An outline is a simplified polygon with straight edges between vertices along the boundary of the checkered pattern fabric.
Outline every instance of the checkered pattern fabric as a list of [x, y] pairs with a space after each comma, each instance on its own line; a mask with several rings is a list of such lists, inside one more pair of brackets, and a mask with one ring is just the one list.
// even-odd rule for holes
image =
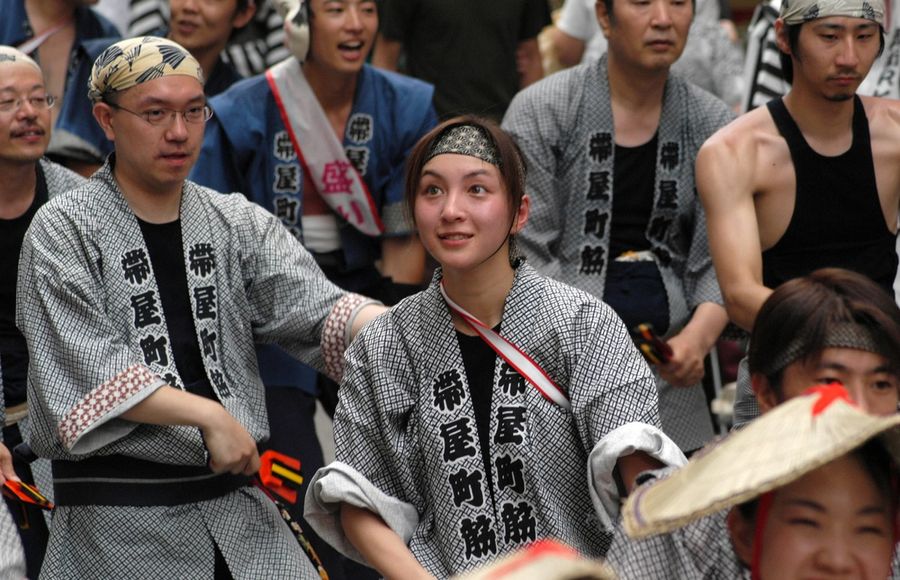
[[214, 543], [221, 551], [235, 580], [280, 579], [319, 579], [318, 575], [270, 500], [261, 492], [253, 488], [245, 488], [213, 500], [171, 507], [140, 507], [74, 506], [56, 508], [49, 542], [41, 573], [46, 578], [132, 578], [168, 580], [174, 578], [212, 578], [214, 569]]
[[485, 474], [466, 374], [450, 312], [434, 282], [427, 290], [404, 301], [365, 327], [347, 352], [347, 368], [335, 417], [336, 458], [352, 467], [386, 495], [412, 506], [420, 516], [408, 543], [415, 556], [432, 573], [441, 578], [466, 570], [539, 537], [552, 536], [591, 556], [603, 556], [612, 536], [600, 529], [588, 493], [586, 477], [587, 454], [604, 435], [627, 422], [659, 423], [654, 383], [621, 322], [608, 306], [576, 289], [542, 277], [526, 264], [519, 267], [504, 309], [502, 334], [535, 360], [571, 398], [572, 412], [553, 404], [498, 357], [495, 365], [490, 417], [492, 474]]
[[[43, 457], [72, 460], [95, 454], [120, 454], [172, 464], [203, 465], [208, 459], [200, 431], [195, 427], [139, 425], [117, 417], [164, 382], [179, 388], [183, 385], [175, 367], [161, 306], [154, 303], [158, 290], [138, 223], [125, 202], [108, 165], [83, 186], [51, 200], [39, 210], [25, 239], [20, 265], [17, 320], [33, 353], [28, 386], [30, 409], [29, 443]], [[181, 216], [188, 284], [207, 377], [223, 405], [258, 442], [268, 437], [263, 387], [258, 374], [254, 342], [275, 343], [315, 368], [323, 368], [320, 344], [324, 324], [335, 303], [346, 294], [326, 279], [311, 257], [274, 216], [239, 195], [225, 196], [187, 181], [184, 185]], [[204, 538], [215, 538], [236, 577], [299, 577], [285, 546], [267, 526], [252, 523], [250, 504], [265, 502], [230, 495], [203, 506], [172, 508], [62, 508], [54, 519], [49, 557], [51, 577], [144, 577], [157, 573], [162, 577], [207, 577], [212, 572], [191, 574], [182, 559]], [[101, 389], [128, 369], [137, 369], [139, 390]], [[78, 408], [92, 409], [90, 422], [73, 421], [73, 432], [64, 439], [60, 435], [61, 424]], [[205, 566], [201, 549], [190, 565]], [[110, 546], [110, 554], [100, 557], [96, 546]], [[127, 566], [147, 566], [134, 574], [126, 573]], [[117, 514], [134, 521], [115, 524]], [[172, 550], [158, 548], [160, 542], [170, 542]], [[260, 547], [262, 556], [244, 554]], [[150, 534], [158, 545], [150, 550]], [[144, 537], [134, 531], [139, 527], [146, 530]], [[125, 545], [138, 537], [133, 548]]]
[[26, 570], [25, 556], [19, 535], [16, 526], [5, 501], [0, 500], [0, 578], [25, 578]]
[[[529, 222], [519, 236], [521, 247], [528, 259], [539, 271], [602, 298], [608, 261], [609, 229], [615, 185], [613, 178], [615, 140], [607, 77], [606, 56], [597, 61], [555, 74], [517, 94], [502, 123], [522, 149], [529, 167], [527, 187], [532, 203]], [[667, 84], [658, 134], [656, 182], [652, 213], [646, 232], [667, 293], [671, 335], [683, 327], [696, 306], [704, 302], [722, 303], [708, 248], [705, 216], [694, 185], [694, 159], [702, 143], [734, 116], [722, 102], [672, 74]], [[701, 387], [697, 385], [690, 391], [660, 387], [660, 408], [664, 431], [684, 449], [698, 448], [713, 435]]]

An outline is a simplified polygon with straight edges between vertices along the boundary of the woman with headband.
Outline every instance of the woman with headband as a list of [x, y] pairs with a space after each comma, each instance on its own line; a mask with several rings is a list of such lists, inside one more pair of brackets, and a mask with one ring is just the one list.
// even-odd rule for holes
[[368, 326], [347, 353], [348, 365], [335, 418], [337, 461], [317, 472], [307, 495], [306, 518], [323, 537], [349, 556], [369, 563], [387, 577], [444, 577], [464, 571], [540, 537], [553, 536], [590, 556], [602, 556], [608, 547], [621, 495], [630, 488], [637, 473], [654, 464], [683, 462], [680, 450], [660, 432], [654, 380], [619, 318], [603, 303], [585, 293], [540, 276], [515, 253], [514, 237], [528, 220], [529, 200], [524, 193], [524, 162], [514, 142], [493, 123], [467, 116], [444, 122], [418, 142], [407, 163], [406, 202], [421, 241], [439, 265], [430, 288], [407, 299]]

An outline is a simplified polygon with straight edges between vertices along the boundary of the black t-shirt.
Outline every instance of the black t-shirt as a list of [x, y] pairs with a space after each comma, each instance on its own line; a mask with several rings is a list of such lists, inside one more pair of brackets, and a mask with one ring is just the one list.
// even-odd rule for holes
[[25, 234], [38, 208], [48, 200], [47, 186], [40, 164], [36, 164], [36, 188], [34, 200], [28, 209], [19, 217], [7, 220], [0, 218], [0, 363], [6, 407], [10, 407], [26, 401], [26, 379], [28, 363], [28, 355], [26, 341], [16, 326], [15, 320], [16, 287], [19, 258]]
[[160, 294], [160, 298], [177, 370], [188, 391], [213, 399], [217, 398], [206, 376], [199, 344], [190, 301], [184, 259], [180, 220], [163, 224], [152, 224], [138, 219], [145, 242], [147, 246]]
[[547, 0], [384, 0], [380, 30], [387, 39], [403, 42], [408, 74], [435, 85], [435, 107], [442, 119], [462, 113], [473, 113], [501, 119], [513, 97], [520, 88], [515, 56], [519, 43], [536, 37], [543, 27], [551, 23]]
[[658, 133], [648, 143], [635, 147], [625, 147], [615, 144], [614, 163], [614, 189], [610, 230], [610, 256], [612, 260], [626, 250], [641, 251], [650, 249], [650, 244], [646, 237], [646, 231], [652, 211], [655, 188], [655, 176]]
[[[490, 451], [490, 417], [496, 353], [480, 336], [470, 336], [457, 331], [457, 336], [460, 347], [474, 410], [476, 426], [482, 451], [482, 457], [489, 489], [493, 490]], [[493, 329], [499, 333], [499, 326]]]

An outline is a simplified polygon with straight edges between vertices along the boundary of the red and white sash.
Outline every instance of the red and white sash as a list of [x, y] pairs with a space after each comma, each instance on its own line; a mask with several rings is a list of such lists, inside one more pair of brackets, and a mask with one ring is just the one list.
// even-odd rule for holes
[[373, 200], [364, 181], [347, 157], [342, 145], [303, 74], [301, 64], [294, 58], [288, 58], [268, 69], [266, 73], [267, 80], [294, 148], [305, 171], [329, 207], [361, 232], [369, 236], [380, 236], [384, 231], [384, 227]]
[[548, 400], [562, 407], [567, 410], [571, 410], [571, 404], [568, 397], [538, 364], [511, 342], [487, 326], [452, 300], [446, 292], [442, 281], [440, 285], [441, 294], [450, 308], [463, 318], [466, 322], [489, 346], [523, 377], [527, 380]]

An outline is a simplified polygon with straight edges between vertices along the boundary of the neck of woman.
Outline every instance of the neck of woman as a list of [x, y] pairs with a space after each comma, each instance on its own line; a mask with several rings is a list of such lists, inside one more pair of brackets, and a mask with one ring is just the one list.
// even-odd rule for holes
[[[516, 272], [507, 262], [504, 267], [494, 267], [486, 271], [477, 269], [463, 272], [444, 269], [443, 274], [443, 285], [448, 296], [458, 305], [490, 328], [496, 327], [501, 320], [506, 299], [512, 287]], [[455, 328], [466, 334], [474, 335], [475, 333], [462, 317], [453, 312], [452, 316]]]

